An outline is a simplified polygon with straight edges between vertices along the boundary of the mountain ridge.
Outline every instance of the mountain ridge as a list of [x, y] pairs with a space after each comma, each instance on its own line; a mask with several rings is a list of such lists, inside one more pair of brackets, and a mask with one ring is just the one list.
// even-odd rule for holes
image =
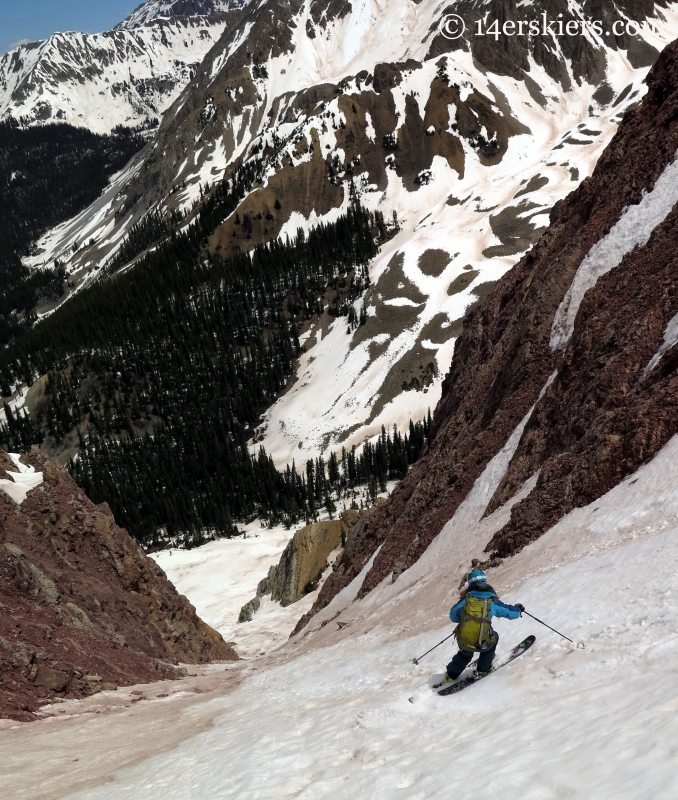
[[[678, 430], [678, 416], [673, 390], [677, 382], [675, 260], [671, 255], [678, 195], [671, 182], [678, 150], [677, 96], [678, 43], [667, 47], [648, 77], [648, 92], [642, 104], [629, 111], [591, 176], [552, 210], [550, 228], [528, 254], [499, 283], [482, 306], [466, 318], [423, 456], [394, 492], [390, 503], [376, 508], [347, 538], [347, 551], [322, 589], [312, 613], [324, 608], [361, 571], [366, 561], [379, 549], [359, 591], [363, 597], [390, 575], [393, 582], [419, 559], [464, 500], [488, 462], [504, 448], [511, 433], [520, 437], [507, 469], [484, 513], [488, 516], [527, 488], [527, 494], [511, 508], [510, 519], [486, 542], [478, 543], [478, 555], [486, 568], [495, 567], [544, 533], [574, 508], [590, 504], [650, 460]], [[570, 337], [563, 346], [554, 344], [557, 315], [588, 257], [612, 237], [625, 244], [601, 273], [595, 272], [571, 322]], [[647, 226], [646, 235], [628, 245], [622, 225]], [[644, 210], [661, 201], [660, 211]]]
[[119, 24], [113, 29], [134, 29], [162, 19], [166, 20], [178, 17], [217, 17], [224, 16], [234, 9], [239, 9], [248, 4], [251, 0], [145, 0]]
[[[0, 450], [0, 604], [4, 612], [0, 618], [0, 717], [24, 720], [35, 719], [40, 703], [64, 697], [82, 697], [121, 685], [181, 676], [176, 662], [199, 663], [214, 660], [237, 660], [237, 655], [216, 631], [198, 618], [192, 605], [176, 591], [159, 566], [116, 524], [106, 503], [95, 506], [79, 489], [66, 470], [39, 452], [11, 459]], [[19, 481], [31, 478], [25, 486]]]
[[[201, 260], [237, 258], [266, 242], [290, 239], [344, 215], [355, 198], [382, 222], [381, 251], [371, 264], [370, 287], [352, 301], [349, 314], [365, 323], [354, 327], [330, 313], [332, 298], [324, 297], [315, 322], [302, 334], [297, 382], [278, 395], [251, 436], [279, 466], [350, 449], [396, 423], [402, 431], [411, 419], [423, 419], [441, 396], [443, 379], [469, 308], [482, 301], [545, 229], [551, 207], [589, 174], [626, 110], [643, 97], [645, 65], [678, 26], [676, 5], [643, 3], [626, 9], [642, 21], [655, 14], [637, 37], [625, 34], [606, 42], [565, 38], [550, 49], [542, 42], [509, 42], [489, 67], [490, 51], [468, 37], [454, 44], [440, 34], [442, 9], [431, 2], [390, 4], [387, 11], [368, 0], [353, 4], [278, 4], [272, 1], [232, 11], [221, 39], [204, 59], [194, 79], [166, 113], [155, 136], [90, 209], [41, 238], [36, 253], [24, 262], [32, 268], [63, 262], [76, 293], [106, 275], [108, 264], [127, 271], [144, 252], [127, 247], [146, 219], [177, 219], [174, 231], [198, 230], [213, 201], [232, 192], [243, 169], [257, 176], [200, 245]], [[515, 19], [519, 8], [498, 0], [488, 7], [496, 17]], [[151, 252], [169, 235], [162, 223], [158, 239], [144, 242]], [[596, 7], [584, 4], [567, 12], [577, 20]], [[460, 7], [470, 22], [481, 6], [468, 2]], [[622, 11], [607, 14], [608, 25], [623, 20]], [[123, 251], [129, 262], [115, 261]]]
[[108, 133], [118, 125], [152, 127], [189, 82], [203, 57], [220, 35], [224, 27], [223, 19], [216, 16], [158, 19], [140, 27], [117, 29], [99, 34], [55, 33], [47, 40], [23, 45], [0, 57], [0, 118], [12, 117], [26, 125], [60, 121], [86, 127], [96, 133]]

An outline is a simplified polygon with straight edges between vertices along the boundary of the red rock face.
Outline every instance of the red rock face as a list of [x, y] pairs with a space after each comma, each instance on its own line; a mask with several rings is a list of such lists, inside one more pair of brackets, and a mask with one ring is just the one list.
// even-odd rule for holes
[[[552, 211], [550, 228], [534, 248], [503, 278], [484, 304], [465, 319], [425, 452], [387, 504], [378, 507], [350, 534], [345, 552], [314, 606], [315, 613], [358, 574], [378, 545], [383, 545], [363, 585], [362, 596], [392, 572], [394, 579], [417, 560], [460, 505], [475, 481], [530, 408], [537, 403], [510, 466], [487, 510], [488, 514], [515, 494], [525, 480], [541, 469], [535, 490], [513, 509], [510, 522], [487, 545], [490, 560], [512, 555], [548, 529], [573, 508], [590, 503], [650, 459], [678, 430], [678, 347], [671, 348], [647, 377], [642, 371], [662, 344], [667, 324], [678, 310], [678, 208], [655, 230], [646, 246], [634, 249], [587, 293], [577, 315], [573, 336], [565, 350], [550, 350], [550, 335], [555, 314], [587, 252], [618, 222], [624, 208], [639, 203], [678, 151], [678, 43], [667, 48], [648, 77], [649, 92], [641, 105], [628, 112], [592, 176]], [[539, 394], [555, 370], [558, 375], [540, 401]]]
[[178, 593], [159, 566], [143, 552], [125, 531], [117, 526], [106, 503], [96, 507], [83, 495], [64, 468], [58, 467], [44, 455], [34, 454], [23, 459], [44, 473], [44, 483], [31, 491], [20, 507], [0, 490], [0, 718], [31, 719], [41, 703], [57, 697], [83, 697], [105, 688], [178, 676], [174, 664], [238, 659], [236, 654], [215, 631], [199, 619], [187, 599]]

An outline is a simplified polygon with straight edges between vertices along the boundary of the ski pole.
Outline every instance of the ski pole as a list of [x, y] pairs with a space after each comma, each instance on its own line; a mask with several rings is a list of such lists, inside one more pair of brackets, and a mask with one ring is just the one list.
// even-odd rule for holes
[[570, 642], [574, 644], [573, 640], [570, 639], [566, 636], [550, 626], [545, 623], [528, 612], [524, 610], [523, 613], [530, 617], [539, 623], [543, 625], [559, 635], [563, 638]]
[[413, 659], [413, 664], [418, 665], [420, 659], [442, 644], [450, 638], [455, 635], [456, 627], [454, 632], [427, 651], [421, 656]]

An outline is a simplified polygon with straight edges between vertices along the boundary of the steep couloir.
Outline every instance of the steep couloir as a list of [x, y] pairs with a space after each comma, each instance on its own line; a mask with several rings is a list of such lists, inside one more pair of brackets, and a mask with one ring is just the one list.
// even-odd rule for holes
[[628, 111], [591, 177], [552, 210], [550, 227], [539, 241], [499, 283], [483, 305], [466, 318], [434, 417], [433, 429], [424, 454], [387, 503], [378, 507], [350, 533], [345, 551], [314, 607], [316, 612], [358, 574], [379, 545], [383, 545], [360, 589], [363, 596], [391, 573], [394, 580], [420, 556], [451, 517], [491, 459], [526, 415], [530, 417], [507, 471], [485, 513], [489, 513], [515, 495], [524, 482], [538, 473], [537, 483], [527, 497], [513, 507], [509, 523], [486, 545], [489, 565], [520, 550], [574, 508], [589, 504], [647, 461], [678, 431], [678, 227], [678, 161], [678, 42], [664, 50], [647, 79], [648, 91], [642, 104]]

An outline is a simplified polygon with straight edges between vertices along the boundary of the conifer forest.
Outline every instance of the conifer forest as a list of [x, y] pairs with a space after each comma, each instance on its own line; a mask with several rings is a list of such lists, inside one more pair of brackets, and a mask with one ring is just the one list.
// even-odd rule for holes
[[88, 206], [102, 191], [111, 175], [121, 169], [144, 144], [144, 139], [138, 132], [125, 128], [116, 129], [111, 135], [101, 135], [65, 124], [53, 124], [30, 127], [21, 126], [16, 120], [0, 121], [0, 289], [0, 345], [4, 345], [28, 329], [35, 320], [34, 308], [42, 297], [59, 297], [62, 293], [66, 274], [60, 266], [29, 271], [20, 258], [30, 254], [35, 239], [48, 229], [73, 216]]
[[[94, 502], [108, 502], [118, 522], [147, 547], [179, 539], [190, 546], [211, 537], [234, 535], [236, 523], [260, 516], [274, 523], [313, 519], [323, 508], [333, 514], [336, 500], [362, 483], [373, 499], [390, 478], [402, 478], [423, 448], [431, 420], [411, 423], [408, 431], [384, 430], [378, 441], [322, 458], [278, 470], [262, 447], [257, 452], [250, 442], [263, 413], [285, 389], [301, 352], [300, 327], [325, 313], [346, 319], [347, 330], [365, 322], [366, 314], [354, 304], [370, 284], [367, 267], [385, 227], [354, 199], [345, 213], [333, 222], [255, 247], [251, 252], [223, 258], [206, 250], [207, 236], [232, 212], [257, 176], [255, 163], [239, 169], [206, 197], [191, 225], [180, 216], [166, 218], [153, 211], [131, 229], [116, 257], [107, 264], [100, 279], [12, 341], [0, 356], [0, 390], [6, 397], [15, 385], [45, 376], [44, 398], [31, 415], [4, 407], [7, 423], [0, 431], [0, 444], [17, 451], [46, 440], [56, 447], [77, 430], [77, 452], [68, 465], [71, 473]], [[119, 269], [136, 257], [134, 269]]]

